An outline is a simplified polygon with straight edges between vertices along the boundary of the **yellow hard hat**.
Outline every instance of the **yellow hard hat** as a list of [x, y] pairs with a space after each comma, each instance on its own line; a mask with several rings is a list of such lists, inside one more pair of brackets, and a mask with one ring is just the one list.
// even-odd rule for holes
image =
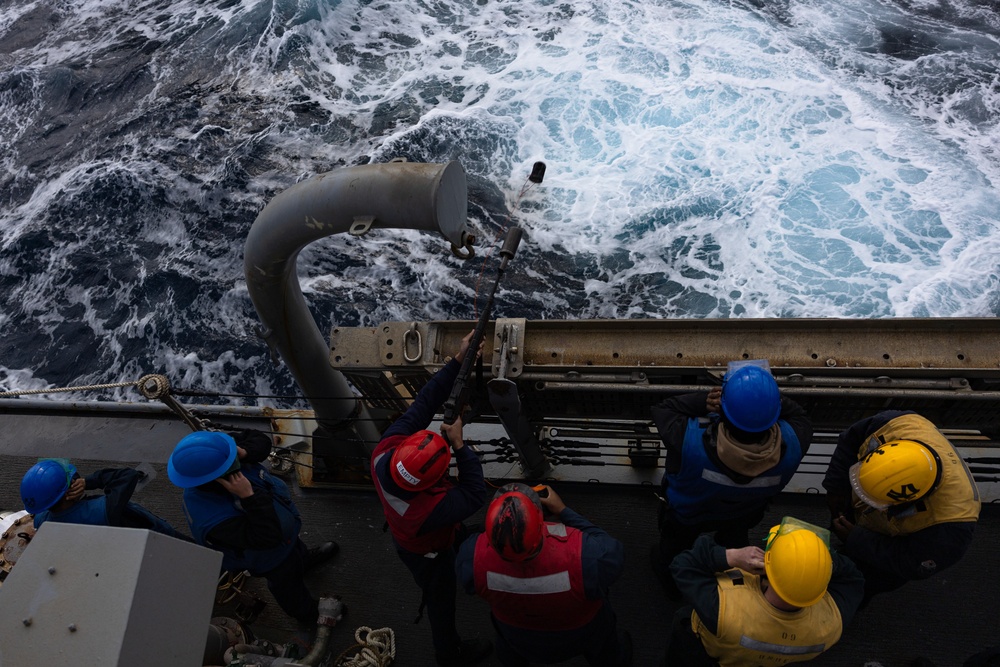
[[856, 494], [865, 503], [882, 511], [892, 505], [915, 501], [930, 492], [940, 479], [941, 468], [937, 453], [922, 443], [910, 440], [897, 440], [887, 442], [871, 452], [850, 469], [850, 480]]
[[782, 600], [797, 607], [808, 607], [820, 601], [826, 592], [832, 573], [832, 558], [826, 542], [815, 532], [806, 528], [793, 526], [789, 529], [783, 525], [770, 528], [764, 560], [764, 567], [768, 582]]

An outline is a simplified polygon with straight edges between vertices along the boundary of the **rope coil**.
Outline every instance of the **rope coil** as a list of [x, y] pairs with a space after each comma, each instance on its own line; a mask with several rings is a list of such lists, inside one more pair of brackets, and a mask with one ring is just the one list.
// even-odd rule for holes
[[[339, 655], [334, 663], [334, 667], [388, 667], [396, 656], [394, 631], [388, 627], [374, 630], [366, 626], [361, 626], [355, 632], [355, 639], [357, 643], [347, 649]], [[349, 655], [356, 651], [353, 655]]]
[[221, 575], [217, 585], [216, 600], [216, 604], [223, 605], [231, 601], [243, 592], [243, 588], [246, 583], [248, 575], [247, 571], [232, 572], [227, 570]]
[[170, 394], [170, 383], [166, 376], [159, 374], [151, 374], [141, 377], [135, 384], [140, 393], [146, 398], [152, 400], [161, 400]]

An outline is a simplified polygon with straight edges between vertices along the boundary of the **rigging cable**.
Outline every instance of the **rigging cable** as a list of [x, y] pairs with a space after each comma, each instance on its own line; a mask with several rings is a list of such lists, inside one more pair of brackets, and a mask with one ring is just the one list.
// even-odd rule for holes
[[[513, 216], [513, 212], [518, 209], [523, 198], [534, 185], [541, 182], [541, 177], [538, 173], [544, 174], [544, 163], [536, 162], [532, 173], [527, 177], [518, 194], [513, 206], [507, 216], [496, 235], [489, 249], [483, 257], [481, 268], [476, 281], [474, 301], [474, 318], [478, 319], [478, 299], [480, 291], [480, 286], [485, 270], [487, 262], [501, 237], [505, 234]], [[540, 169], [537, 165], [542, 165]]]
[[146, 376], [136, 381], [128, 381], [112, 383], [84, 385], [65, 387], [41, 389], [30, 389], [4, 392], [0, 392], [0, 398], [15, 397], [23, 395], [32, 395], [76, 391], [96, 390], [134, 386], [138, 387], [140, 383], [150, 376]]

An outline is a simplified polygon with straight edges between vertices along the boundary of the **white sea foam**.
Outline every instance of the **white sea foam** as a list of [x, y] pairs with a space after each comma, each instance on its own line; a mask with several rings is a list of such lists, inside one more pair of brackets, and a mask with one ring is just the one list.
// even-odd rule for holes
[[[18, 38], [0, 61], [0, 130], [12, 143], [3, 157], [0, 251], [4, 328], [44, 347], [32, 353], [5, 349], [8, 366], [65, 356], [47, 372], [52, 382], [116, 380], [151, 371], [170, 372], [178, 385], [228, 392], [287, 392], [288, 377], [268, 364], [242, 277], [242, 241], [257, 211], [277, 192], [313, 174], [371, 159], [459, 160], [469, 173], [472, 226], [481, 239], [493, 240], [513, 209], [527, 236], [498, 297], [498, 314], [532, 317], [801, 317], [990, 316], [997, 315], [1000, 103], [996, 82], [1000, 50], [998, 17], [976, 5], [923, 3], [795, 1], [756, 8], [708, 0], [606, 1], [583, 4], [384, 0], [213, 3], [191, 0], [172, 3], [91, 0], [60, 6], [52, 28], [25, 37], [47, 6], [12, 2], [0, 9], [0, 38]], [[385, 319], [473, 318], [479, 277], [490, 281], [493, 264], [457, 261], [441, 239], [420, 233], [375, 231], [362, 240], [344, 237], [317, 242], [300, 254], [298, 274], [320, 324], [373, 325]], [[548, 163], [545, 182], [518, 196], [536, 160]], [[5, 382], [45, 383], [27, 368], [5, 372]]]

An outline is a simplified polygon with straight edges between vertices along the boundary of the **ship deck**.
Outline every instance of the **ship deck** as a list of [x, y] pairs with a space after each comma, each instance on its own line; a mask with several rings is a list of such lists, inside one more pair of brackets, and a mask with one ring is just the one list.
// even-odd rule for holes
[[[985, 505], [973, 545], [961, 563], [931, 579], [910, 584], [897, 591], [875, 598], [845, 631], [841, 641], [812, 664], [862, 667], [876, 662], [886, 667], [904, 667], [920, 655], [943, 667], [957, 667], [971, 654], [1000, 642], [1000, 579], [995, 574], [998, 561], [996, 547], [1000, 542], [1000, 504]], [[315, 594], [339, 594], [350, 609], [346, 618], [333, 632], [330, 648], [335, 656], [353, 644], [355, 628], [393, 628], [398, 653], [393, 665], [412, 667], [434, 664], [427, 620], [414, 624], [420, 594], [402, 563], [395, 556], [389, 536], [382, 531], [383, 515], [374, 490], [299, 489], [295, 498], [304, 519], [303, 538], [310, 545], [333, 539], [341, 545], [341, 555], [321, 569], [309, 574], [308, 583]], [[621, 627], [632, 632], [636, 665], [660, 665], [671, 619], [678, 605], [666, 599], [649, 567], [648, 552], [657, 538], [655, 519], [657, 501], [651, 488], [591, 483], [553, 484], [567, 504], [625, 543], [627, 564], [625, 573], [612, 589], [612, 602]], [[827, 513], [822, 496], [811, 494], [782, 494], [751, 538], [763, 538], [767, 527], [787, 514], [824, 525]], [[178, 490], [169, 483], [163, 463], [154, 463], [158, 475], [134, 499], [178, 526], [185, 526]], [[253, 580], [246, 588], [270, 603], [252, 627], [257, 636], [281, 643], [288, 640], [296, 628], [271, 599], [261, 580]], [[20, 509], [18, 490], [21, 475], [36, 459], [28, 456], [0, 456], [0, 509]], [[492, 637], [487, 607], [480, 599], [459, 592], [458, 623], [462, 636]], [[82, 474], [106, 466], [121, 466], [122, 462], [74, 459]], [[482, 512], [468, 522], [482, 522]], [[584, 665], [579, 658], [564, 665]], [[480, 664], [500, 665], [495, 659]], [[184, 576], [181, 565], [176, 576]]]

